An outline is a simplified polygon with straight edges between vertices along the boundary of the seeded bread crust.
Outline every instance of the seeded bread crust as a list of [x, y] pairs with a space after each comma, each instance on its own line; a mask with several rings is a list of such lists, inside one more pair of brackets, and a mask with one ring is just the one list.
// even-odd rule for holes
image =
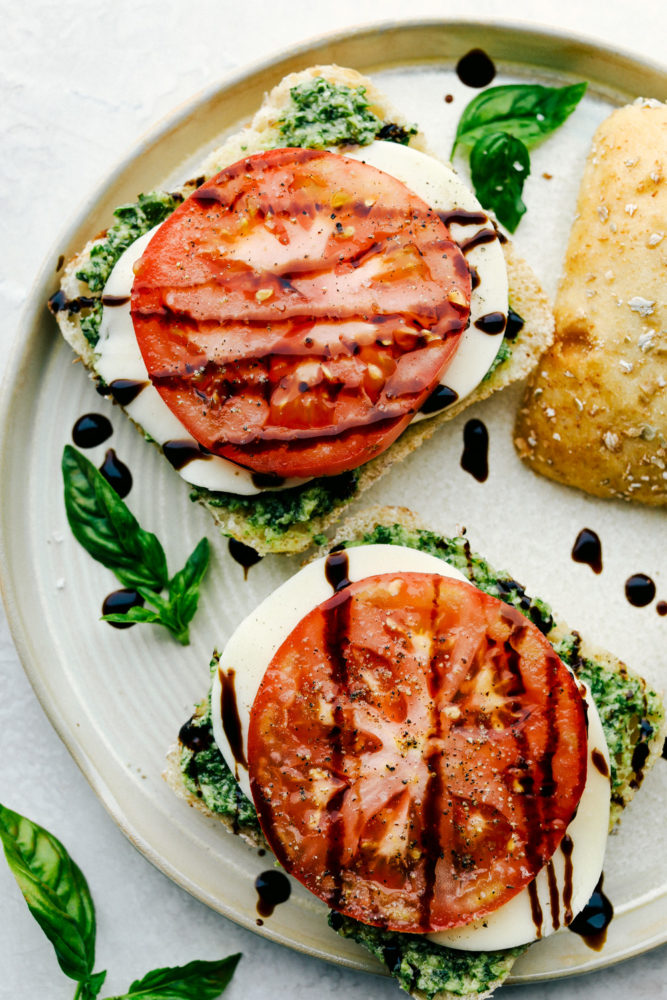
[[516, 422], [515, 443], [520, 456], [538, 473], [597, 496], [632, 500], [655, 506], [667, 504], [667, 174], [667, 105], [652, 101], [642, 101], [616, 111], [597, 129], [583, 176], [575, 218], [564, 263], [564, 275], [555, 302], [556, 340], [541, 360], [529, 384]]
[[[434, 416], [409, 427], [387, 451], [363, 466], [354, 496], [339, 502], [327, 515], [296, 523], [279, 537], [250, 522], [248, 514], [211, 504], [205, 496], [198, 498], [223, 533], [237, 538], [261, 553], [303, 551], [311, 544], [314, 536], [325, 532], [339, 517], [343, 508], [386, 473], [394, 462], [400, 461], [430, 437], [443, 424], [467, 407], [516, 381], [526, 377], [553, 338], [553, 317], [548, 299], [532, 270], [507, 240], [503, 245], [508, 271], [511, 307], [524, 319], [524, 326], [514, 341], [511, 358], [500, 366], [465, 399]], [[284, 78], [267, 96], [252, 122], [206, 158], [196, 178], [186, 183], [179, 191], [185, 198], [203, 181], [246, 155], [281, 145], [278, 122], [289, 106], [291, 88], [312, 78], [322, 77], [334, 84], [365, 88], [371, 111], [383, 120], [407, 127], [411, 124], [394, 109], [370, 80], [353, 70], [334, 66], [316, 66]], [[94, 378], [94, 351], [80, 329], [80, 315], [62, 310], [56, 317], [63, 335]], [[61, 286], [68, 301], [93, 294], [87, 284], [77, 278], [76, 273], [89, 264], [91, 248], [102, 238], [90, 242], [65, 266]], [[429, 152], [422, 133], [411, 137], [410, 145], [425, 152]]]

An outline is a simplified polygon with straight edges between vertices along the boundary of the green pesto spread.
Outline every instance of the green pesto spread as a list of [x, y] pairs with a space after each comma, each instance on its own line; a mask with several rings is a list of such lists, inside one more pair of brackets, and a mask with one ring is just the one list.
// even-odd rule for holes
[[[124, 205], [115, 209], [114, 214], [117, 220], [106, 232], [103, 239], [93, 245], [87, 266], [76, 272], [76, 277], [86, 282], [92, 292], [101, 293], [115, 265], [123, 253], [141, 236], [164, 221], [174, 210], [182, 198], [162, 191], [154, 191], [147, 194], [140, 194], [137, 203]], [[102, 315], [102, 298], [98, 298], [86, 315], [81, 318], [81, 330], [93, 348], [97, 343]]]
[[[365, 925], [334, 912], [329, 919], [335, 931], [360, 943], [385, 965], [406, 991], [418, 990], [429, 1000], [442, 992], [460, 996], [485, 992], [506, 978], [515, 959], [526, 949], [518, 948], [494, 952], [464, 952], [440, 946], [419, 935], [401, 934]], [[643, 680], [625, 671], [618, 672], [597, 661], [579, 657], [580, 637], [574, 632], [554, 645], [557, 652], [588, 684], [600, 714], [611, 757], [611, 788], [617, 806], [612, 805], [612, 819], [617, 819], [624, 800], [622, 792], [632, 786], [633, 774], [632, 761], [638, 743], [646, 742], [660, 727], [664, 712], [658, 695], [645, 687]], [[485, 560], [471, 550], [466, 537], [445, 538], [425, 529], [408, 529], [398, 524], [379, 525], [359, 539], [345, 544], [350, 547], [363, 544], [393, 544], [411, 547], [441, 558], [459, 570], [481, 590], [517, 608], [547, 635], [555, 625], [549, 606], [539, 599], [527, 596], [522, 586], [507, 573], [496, 572]], [[205, 702], [187, 725], [200, 727], [206, 734], [200, 750], [181, 748], [181, 767], [187, 789], [202, 798], [211, 810], [234, 820], [240, 828], [259, 829], [253, 806], [238, 790], [233, 777], [218, 750], [211, 732], [210, 702]]]
[[247, 516], [248, 525], [261, 532], [267, 544], [277, 541], [296, 524], [305, 524], [328, 513], [335, 507], [355, 494], [360, 471], [357, 469], [324, 479], [317, 479], [300, 486], [280, 491], [266, 491], [258, 495], [244, 496], [221, 492], [211, 492], [199, 487], [194, 487], [190, 495], [192, 500], [204, 500], [210, 507], [224, 507], [233, 513], [240, 512]]
[[352, 88], [331, 83], [320, 77], [302, 83], [290, 89], [291, 106], [279, 122], [279, 132], [281, 140], [287, 146], [321, 149], [349, 144], [367, 145], [377, 138], [385, 139], [406, 144], [417, 131], [416, 126], [405, 128], [384, 122], [370, 110], [365, 87]]
[[467, 952], [453, 949], [434, 943], [422, 935], [417, 935], [387, 931], [361, 924], [352, 919], [331, 911], [328, 922], [341, 936], [350, 938], [362, 945], [387, 967], [390, 973], [409, 994], [418, 991], [430, 1000], [442, 992], [458, 995], [484, 993], [507, 978], [516, 959], [526, 950], [527, 946], [491, 952]]

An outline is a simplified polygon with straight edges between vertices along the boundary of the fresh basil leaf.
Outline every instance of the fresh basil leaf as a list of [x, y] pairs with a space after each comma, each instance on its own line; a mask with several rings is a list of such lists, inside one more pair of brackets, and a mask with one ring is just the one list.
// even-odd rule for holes
[[62, 843], [46, 830], [30, 820], [0, 804], [0, 837], [9, 866], [23, 894], [31, 913], [53, 945], [60, 968], [69, 977], [78, 981], [88, 980], [91, 975], [94, 963], [96, 927], [94, 907], [85, 877], [69, 855]]
[[135, 588], [143, 586], [155, 591], [163, 590], [168, 581], [166, 558], [161, 544], [155, 535], [143, 530], [127, 506], [88, 459], [70, 445], [66, 445], [63, 452], [62, 466], [66, 512], [71, 529], [78, 541], [94, 558], [112, 571], [123, 585]]
[[170, 601], [170, 610], [177, 633], [183, 633], [187, 637], [189, 624], [197, 610], [199, 595], [199, 587], [209, 563], [210, 551], [210, 546], [207, 538], [202, 538], [189, 557], [184, 567], [170, 581], [168, 586]]
[[214, 1000], [224, 991], [231, 979], [241, 955], [236, 954], [218, 961], [193, 961], [184, 966], [158, 969], [148, 973], [143, 978], [132, 983], [127, 993], [108, 1000], [187, 1000]]
[[493, 209], [498, 219], [513, 233], [527, 208], [521, 197], [525, 179], [530, 173], [530, 159], [528, 151], [521, 141], [504, 132], [498, 132], [484, 136], [478, 140], [472, 150], [470, 157], [471, 177], [477, 197], [484, 208]]
[[505, 132], [522, 141], [526, 147], [530, 148], [558, 128], [568, 117], [583, 97], [587, 84], [583, 82], [574, 85], [556, 88], [530, 84], [505, 85], [486, 89], [474, 98], [465, 108], [460, 119], [451, 153], [452, 158], [458, 146], [472, 147], [482, 138], [491, 133]]
[[96, 1000], [107, 976], [106, 970], [101, 972], [94, 974], [87, 979], [79, 983], [73, 1000]]

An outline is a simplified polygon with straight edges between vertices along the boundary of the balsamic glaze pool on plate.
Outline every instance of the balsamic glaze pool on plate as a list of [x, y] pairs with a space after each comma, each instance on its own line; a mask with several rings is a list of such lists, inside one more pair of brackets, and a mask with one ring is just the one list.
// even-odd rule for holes
[[[140, 596], [136, 590], [129, 588], [122, 588], [109, 593], [104, 600], [102, 606], [102, 615], [127, 613], [133, 607], [144, 606], [144, 599]], [[125, 629], [133, 626], [136, 622], [108, 622], [106, 623], [117, 629]]]
[[484, 482], [488, 477], [488, 448], [489, 440], [487, 428], [481, 420], [474, 418], [466, 422], [464, 429], [464, 448], [460, 462], [462, 468], [469, 473], [479, 482]]
[[456, 69], [457, 74], [462, 83], [473, 88], [482, 88], [491, 83], [496, 74], [496, 68], [490, 57], [482, 49], [476, 48], [471, 50], [462, 57], [457, 64]]
[[600, 539], [596, 532], [588, 528], [584, 528], [578, 534], [572, 549], [571, 556], [575, 562], [588, 564], [595, 574], [600, 574], [603, 568], [602, 561], [602, 552]]
[[107, 450], [104, 461], [99, 470], [102, 475], [116, 492], [121, 499], [128, 495], [132, 487], [132, 476], [129, 469], [118, 457], [114, 449], [111, 448]]
[[631, 576], [626, 580], [625, 587], [625, 591], [626, 597], [630, 604], [636, 607], [644, 607], [651, 603], [655, 596], [656, 592], [656, 587], [654, 581], [648, 576], [642, 573], [638, 573]]
[[111, 422], [105, 415], [96, 413], [86, 413], [77, 419], [72, 428], [72, 440], [77, 447], [84, 448], [92, 448], [102, 443], [112, 435], [113, 429]]
[[275, 906], [288, 900], [291, 893], [291, 886], [286, 874], [276, 869], [270, 869], [257, 876], [255, 880], [255, 888], [258, 894], [257, 911], [261, 917], [267, 918], [274, 912]]

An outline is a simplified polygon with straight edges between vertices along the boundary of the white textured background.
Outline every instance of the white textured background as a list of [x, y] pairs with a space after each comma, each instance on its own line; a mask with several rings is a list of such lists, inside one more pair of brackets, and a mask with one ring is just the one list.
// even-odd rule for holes
[[[664, 62], [667, 8], [661, 0], [632, 5], [625, 0], [583, 3], [579, 0], [488, 0], [436, 2], [429, 0], [339, 0], [335, 5], [306, 0], [231, 3], [226, 0], [178, 0], [168, 3], [151, 0], [22, 0], [2, 0], [0, 50], [0, 132], [3, 138], [0, 174], [1, 299], [0, 366], [4, 363], [35, 273], [80, 199], [89, 193], [141, 134], [175, 106], [230, 72], [330, 29], [345, 29], [378, 19], [431, 16], [521, 21], [568, 30]], [[63, 840], [89, 879], [98, 910], [97, 968], [110, 969], [103, 995], [122, 993], [133, 979], [154, 967], [241, 951], [245, 956], [227, 993], [229, 1000], [331, 999], [396, 998], [397, 988], [389, 981], [347, 972], [264, 941], [208, 910], [170, 882], [133, 849], [106, 814], [50, 726], [23, 673], [0, 608], [0, 800], [47, 826]], [[0, 861], [0, 997], [62, 1000], [73, 995], [73, 986], [60, 974], [50, 947], [31, 918], [8, 870]], [[602, 1000], [608, 996], [667, 998], [667, 949], [663, 948], [609, 970], [586, 977], [522, 988], [522, 1000]], [[509, 1000], [519, 994], [518, 987], [501, 993]]]

